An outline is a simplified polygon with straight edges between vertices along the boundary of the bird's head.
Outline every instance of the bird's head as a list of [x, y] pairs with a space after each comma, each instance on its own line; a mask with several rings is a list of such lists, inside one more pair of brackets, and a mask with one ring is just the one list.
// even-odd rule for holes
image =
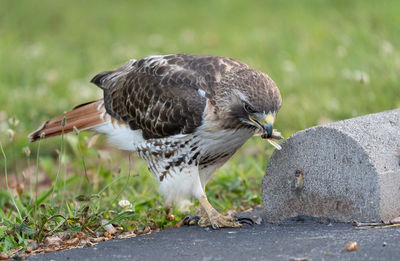
[[281, 96], [278, 88], [272, 79], [265, 74], [251, 69], [243, 70], [235, 73], [235, 87], [231, 89], [229, 94], [230, 98], [230, 102], [228, 108], [228, 112], [230, 124], [235, 124], [244, 127], [250, 127], [260, 131], [263, 138], [271, 138], [273, 134], [273, 125], [277, 114], [281, 106]]
[[243, 123], [254, 126], [254, 127], [259, 128], [265, 138], [271, 138], [272, 136], [273, 128], [273, 124], [275, 120], [276, 115], [276, 111], [267, 113], [263, 111], [264, 112], [259, 112], [253, 109], [250, 105], [246, 104], [245, 104], [243, 108], [244, 108], [244, 112], [245, 116], [240, 119]]

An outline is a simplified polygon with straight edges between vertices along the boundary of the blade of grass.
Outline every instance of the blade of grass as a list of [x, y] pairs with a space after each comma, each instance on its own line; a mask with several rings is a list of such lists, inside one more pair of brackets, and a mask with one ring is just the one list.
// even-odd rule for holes
[[37, 200], [36, 198], [36, 204], [35, 202], [36, 208], [46, 200], [48, 196], [49, 197], [52, 193], [52, 189], [49, 189], [46, 193], [42, 194]]
[[39, 166], [40, 152], [40, 148], [41, 142], [44, 137], [44, 133], [42, 133], [38, 142], [37, 155], [36, 160], [35, 177], [35, 199], [34, 210], [34, 214], [35, 216], [37, 212], [38, 200], [38, 180]]
[[86, 162], [85, 161], [84, 154], [83, 154], [80, 142], [79, 143], [80, 139], [79, 140], [80, 136], [80, 132], [77, 132], [78, 138], [78, 145], [77, 145], [78, 147], [82, 162], [82, 164], [85, 176], [87, 183], [91, 182], [89, 180], [89, 178], [87, 172]]
[[116, 216], [110, 220], [105, 224], [100, 226], [96, 229], [95, 228], [95, 232], [99, 230], [100, 228], [113, 223], [118, 223], [122, 220], [129, 217], [131, 217], [136, 214], [135, 213], [134, 211], [131, 211], [127, 210], [129, 211], [124, 211], [120, 213]]
[[130, 152], [128, 158], [128, 172], [127, 181], [126, 181], [124, 186], [119, 192], [115, 198], [114, 197], [113, 202], [117, 201], [119, 197], [120, 197], [122, 193], [127, 187], [129, 183], [129, 181], [131, 174], [131, 160], [132, 152]]
[[13, 195], [8, 185], [8, 181], [7, 164], [7, 158], [5, 153], [1, 141], [0, 143], [0, 148], [2, 152], [2, 154], [4, 158], [4, 166], [5, 178], [7, 190], [10, 195], [12, 201], [14, 206], [18, 213], [20, 219], [22, 222], [22, 217], [19, 209], [16, 203]]
[[[64, 128], [66, 124], [66, 118], [64, 117], [61, 124], [62, 125], [61, 142], [59, 156], [58, 164], [58, 168], [55, 181], [52, 187], [52, 190], [51, 194], [54, 194], [55, 189], [58, 182], [59, 176], [61, 171], [62, 159], [64, 148]], [[52, 204], [54, 205], [55, 203], [56, 195], [55, 197], [54, 195]]]
[[95, 194], [99, 196], [100, 196], [102, 192], [103, 192], [109, 187], [118, 181], [124, 178], [126, 178], [122, 176], [115, 179], [113, 179], [113, 181], [105, 186], [103, 187], [105, 188], [101, 189], [98, 193]]

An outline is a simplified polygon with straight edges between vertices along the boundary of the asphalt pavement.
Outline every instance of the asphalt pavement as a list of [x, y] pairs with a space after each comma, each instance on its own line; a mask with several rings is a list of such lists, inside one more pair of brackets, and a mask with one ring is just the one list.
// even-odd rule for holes
[[[371, 229], [359, 230], [349, 224], [327, 224], [309, 223], [296, 223], [276, 224], [247, 225], [239, 229], [227, 229], [215, 230], [194, 226], [169, 229], [146, 235], [137, 236], [133, 238], [112, 240], [100, 243], [92, 247], [75, 249], [31, 256], [28, 260], [99, 260], [188, 260], [192, 261], [199, 260], [205, 261], [224, 260], [312, 260], [400, 260], [400, 228]], [[349, 241], [356, 241], [360, 249], [351, 252], [343, 250]]]

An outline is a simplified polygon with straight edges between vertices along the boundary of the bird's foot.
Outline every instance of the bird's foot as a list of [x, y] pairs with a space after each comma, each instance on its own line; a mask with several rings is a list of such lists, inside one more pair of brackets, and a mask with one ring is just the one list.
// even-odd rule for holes
[[201, 217], [199, 221], [198, 220], [198, 225], [202, 227], [206, 227], [211, 226], [211, 228], [215, 229], [226, 228], [237, 228], [242, 227], [242, 223], [235, 217], [224, 215], [218, 213], [214, 215], [212, 215], [209, 217]]
[[212, 223], [209, 218], [205, 216], [196, 216], [188, 215], [182, 220], [182, 224], [185, 225], [191, 226], [193, 225], [197, 225], [201, 227], [207, 227], [211, 226], [214, 229], [219, 229], [223, 227], [235, 227], [233, 228], [241, 227], [242, 225], [238, 218], [233, 217], [229, 216], [220, 215], [213, 219]]
[[221, 215], [220, 216], [213, 224], [211, 223], [209, 218], [205, 216], [196, 216], [188, 215], [182, 220], [182, 224], [190, 226], [194, 225], [198, 225], [202, 227], [206, 227], [210, 226], [215, 229], [218, 229], [224, 227], [241, 227], [243, 224], [254, 225], [255, 223], [251, 218], [235, 216], [234, 217]]

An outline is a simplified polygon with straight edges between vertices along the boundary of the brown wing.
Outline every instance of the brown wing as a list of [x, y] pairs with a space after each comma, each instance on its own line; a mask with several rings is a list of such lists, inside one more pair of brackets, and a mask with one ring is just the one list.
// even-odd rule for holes
[[133, 130], [141, 129], [145, 139], [166, 137], [171, 135], [192, 133], [202, 122], [202, 116], [208, 97], [212, 103], [213, 89], [223, 68], [219, 60], [228, 58], [179, 54], [164, 56], [151, 56], [136, 61], [132, 60], [123, 66], [113, 71], [99, 73], [91, 81], [104, 90], [104, 101], [107, 112], [117, 119], [128, 123]]

